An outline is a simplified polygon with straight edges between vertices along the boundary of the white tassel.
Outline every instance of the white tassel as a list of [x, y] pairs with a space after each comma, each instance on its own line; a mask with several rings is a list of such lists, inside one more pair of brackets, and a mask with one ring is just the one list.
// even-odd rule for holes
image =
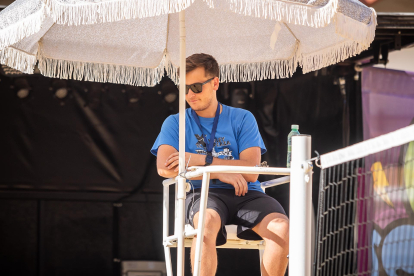
[[34, 69], [36, 62], [36, 56], [27, 53], [16, 49], [11, 47], [6, 48], [0, 51], [0, 63], [3, 64], [27, 74], [33, 74]]
[[[292, 76], [296, 69], [297, 65], [294, 60], [284, 60], [280, 61], [274, 61], [253, 63], [237, 64], [225, 64], [219, 65], [220, 73], [220, 82], [245, 82], [262, 80], [267, 79], [287, 78]], [[179, 84], [178, 79], [177, 68], [171, 65], [171, 67], [166, 68], [168, 76], [172, 79], [175, 84]]]
[[[58, 0], [44, 0], [50, 11], [50, 15], [56, 23], [61, 24], [73, 25], [90, 24], [119, 21], [120, 20], [158, 16], [164, 14], [176, 13], [189, 7], [196, 0], [159, 0], [155, 1], [133, 0], [121, 0], [105, 1], [97, 3], [86, 2], [81, 4], [66, 4]], [[280, 0], [281, 1], [243, 0], [227, 0], [231, 11], [244, 15], [270, 19], [289, 23], [314, 27], [323, 27], [329, 24], [332, 20], [337, 11], [338, 5], [338, 0], [331, 0], [324, 6], [320, 7]], [[212, 8], [214, 8], [214, 0], [203, 0]]]
[[375, 35], [375, 31], [377, 24], [377, 18], [375, 10], [371, 8], [372, 12], [371, 19], [368, 25], [348, 17], [340, 13], [336, 14], [336, 33], [346, 38], [359, 42], [360, 44], [369, 46], [374, 39]]
[[348, 17], [342, 14], [338, 13], [336, 17], [336, 32], [340, 35], [350, 40], [340, 44], [314, 52], [314, 53], [302, 55], [300, 64], [303, 68], [303, 73], [307, 73], [313, 71], [321, 69], [321, 68], [341, 62], [349, 58], [357, 55], [368, 48], [374, 39], [375, 35], [375, 31], [377, 23], [375, 10], [372, 9], [372, 14], [371, 19], [368, 25]]
[[[308, 5], [297, 2], [286, 1], [282, 0], [276, 1], [250, 0], [227, 0], [231, 10], [236, 13], [243, 15], [261, 18], [267, 18], [274, 20], [292, 24], [308, 26], [318, 28], [326, 26], [333, 20], [334, 16], [337, 12], [338, 6], [338, 0], [330, 0], [326, 5], [321, 7]], [[212, 9], [214, 0], [204, 0]]]
[[178, 68], [174, 66], [171, 62], [169, 57], [168, 54], [166, 54], [164, 60], [165, 60], [164, 65], [165, 63], [165, 69], [168, 77], [177, 85], [179, 84], [179, 79]]
[[121, 0], [103, 1], [98, 3], [90, 2], [85, 2], [81, 4], [65, 4], [64, 2], [57, 0], [44, 0], [49, 10], [49, 14], [57, 24], [78, 25], [112, 22], [123, 20], [158, 16], [160, 15], [179, 12], [192, 4], [195, 0], [158, 0], [154, 1], [144, 0]]
[[3, 29], [0, 30], [0, 50], [12, 45], [29, 36], [40, 31], [43, 22], [45, 17], [45, 6], [42, 4], [42, 8], [34, 13], [18, 22], [12, 24]]
[[[219, 64], [220, 76], [220, 82], [242, 82], [257, 81], [267, 79], [290, 78], [296, 70], [299, 63], [298, 57], [300, 56], [298, 41], [297, 43], [294, 55], [290, 58], [283, 60], [278, 60], [237, 64]], [[165, 63], [167, 74], [173, 81], [175, 84], [179, 84], [178, 68], [171, 64], [167, 54]]]
[[44, 76], [63, 79], [69, 79], [99, 82], [106, 82], [139, 86], [154, 86], [159, 83], [164, 75], [164, 71], [169, 62], [168, 61], [165, 55], [158, 67], [152, 68], [144, 68], [129, 66], [109, 64], [101, 64], [86, 62], [61, 60], [45, 57], [40, 54], [39, 57], [39, 69]]
[[303, 73], [307, 73], [313, 71], [318, 70], [324, 67], [335, 64], [339, 62], [343, 61], [348, 58], [356, 55], [367, 49], [369, 46], [352, 41], [346, 41], [344, 43], [327, 48], [321, 50], [313, 53], [309, 54], [302, 55], [301, 61], [300, 63], [303, 69]]
[[291, 77], [296, 70], [298, 64], [297, 59], [298, 58], [294, 57], [286, 60], [280, 60], [261, 62], [254, 63], [236, 64], [224, 64], [220, 65], [220, 82], [242, 82], [257, 81], [267, 79], [271, 79], [286, 78]]
[[256, 62], [240, 64], [220, 64], [220, 82], [241, 82], [258, 81], [266, 79], [273, 79], [286, 78], [290, 77], [295, 73], [296, 69], [299, 64], [300, 50], [299, 46], [299, 42], [297, 40], [294, 53], [292, 57], [282, 60], [276, 60], [260, 62]]

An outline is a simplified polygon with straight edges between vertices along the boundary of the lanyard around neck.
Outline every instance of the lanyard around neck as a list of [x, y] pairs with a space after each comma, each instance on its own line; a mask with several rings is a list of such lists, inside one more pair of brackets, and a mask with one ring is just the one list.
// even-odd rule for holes
[[[220, 113], [220, 103], [218, 103], [218, 104], [214, 120], [209, 143], [206, 148], [207, 153], [212, 153], [212, 151], [214, 144], [214, 140], [217, 127]], [[201, 132], [203, 137], [204, 137], [201, 124], [198, 116], [194, 110], [192, 108], [191, 113], [192, 111], [192, 115], [196, 122]]]

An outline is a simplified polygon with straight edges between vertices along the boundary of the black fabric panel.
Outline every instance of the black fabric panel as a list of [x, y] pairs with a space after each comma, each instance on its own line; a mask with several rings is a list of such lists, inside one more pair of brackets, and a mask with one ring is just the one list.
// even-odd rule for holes
[[[317, 74], [313, 72], [303, 75], [297, 72], [292, 79], [270, 80], [255, 82], [254, 104], [249, 104], [250, 111], [255, 115], [261, 133], [268, 151], [262, 157], [262, 161], [266, 161], [270, 166], [279, 167], [286, 167], [287, 137], [291, 129], [292, 123], [300, 126], [299, 133], [312, 135], [312, 157], [315, 157], [314, 149], [323, 154], [342, 147], [342, 101], [339, 86], [335, 84], [336, 74], [332, 71], [322, 74], [322, 70]], [[289, 215], [289, 185], [287, 184], [267, 189], [267, 193], [276, 198], [284, 208]], [[313, 178], [313, 198], [314, 206], [317, 206], [317, 193], [319, 177], [319, 169], [315, 166]], [[268, 180], [275, 177], [263, 175], [258, 178], [262, 181]]]
[[[139, 101], [135, 104], [129, 103], [127, 97], [129, 87], [120, 85], [68, 81], [71, 96], [63, 101], [54, 98], [49, 88], [53, 80], [39, 76], [26, 76], [32, 88], [32, 96], [23, 100], [17, 98], [12, 89], [13, 79], [1, 77], [0, 86], [0, 156], [0, 189], [2, 198], [18, 198], [19, 191], [28, 201], [7, 200], [11, 205], [0, 203], [0, 217], [6, 226], [1, 225], [0, 242], [9, 248], [16, 242], [16, 247], [6, 254], [6, 249], [0, 249], [2, 258], [0, 271], [10, 271], [16, 263], [25, 275], [33, 275], [33, 268], [41, 275], [111, 275], [113, 271], [113, 246], [117, 248], [120, 260], [164, 260], [162, 244], [162, 202], [148, 200], [152, 196], [159, 196], [162, 191], [162, 178], [157, 175], [155, 160], [149, 151], [157, 136], [164, 120], [169, 114], [178, 112], [178, 101], [168, 105], [163, 99], [166, 93], [176, 90], [167, 79], [154, 88], [140, 88]], [[287, 138], [291, 124], [299, 124], [301, 133], [312, 135], [312, 148], [322, 154], [342, 147], [342, 100], [339, 87], [333, 83], [339, 74], [331, 68], [304, 75], [298, 74], [289, 79], [236, 84], [221, 84], [218, 96], [220, 101], [229, 105], [233, 102], [232, 91], [237, 88], [248, 92], [246, 108], [254, 113], [268, 151], [262, 158], [271, 166], [286, 167]], [[257, 275], [259, 270], [257, 250], [219, 250], [219, 275]], [[353, 83], [353, 73], [340, 73], [346, 76], [348, 99], [350, 106], [350, 140], [353, 144], [362, 138], [360, 94], [360, 81]], [[268, 189], [267, 193], [275, 197], [289, 213], [289, 185]], [[111, 201], [116, 201], [124, 197], [123, 206], [118, 208], [119, 225], [113, 223], [113, 206]], [[314, 180], [314, 203], [317, 200], [319, 169], [315, 167]], [[103, 90], [99, 106], [90, 98], [91, 92]], [[187, 248], [186, 253], [186, 275], [190, 275], [189, 252]], [[33, 199], [45, 199], [38, 209]], [[119, 232], [118, 240], [113, 237], [114, 228]], [[267, 180], [272, 176], [261, 176], [260, 180]], [[173, 263], [175, 268], [175, 253], [172, 249]], [[41, 260], [36, 267], [36, 257]], [[129, 196], [134, 190], [137, 194]], [[18, 207], [15, 202], [23, 203]]]
[[153, 158], [152, 166], [149, 166], [149, 171], [148, 178], [144, 182], [142, 186], [142, 192], [147, 193], [161, 193], [163, 192], [163, 188], [162, 181], [166, 179], [158, 175], [156, 164], [156, 157]]
[[[126, 86], [108, 84], [99, 86], [95, 83], [68, 81], [67, 86], [72, 89], [67, 99], [60, 101], [49, 90], [54, 80], [39, 76], [27, 76], [26, 78], [32, 88], [30, 98], [22, 100], [16, 97], [13, 85], [14, 79], [2, 77], [0, 84], [0, 128], [2, 132], [0, 139], [0, 152], [2, 156], [0, 167], [4, 170], [0, 179], [0, 189], [35, 189], [85, 191], [104, 191], [129, 192], [142, 182], [146, 166], [154, 158], [149, 151], [158, 134], [162, 122], [171, 113], [163, 100], [163, 96], [157, 93], [160, 87], [148, 88], [139, 88], [139, 101], [135, 104], [128, 103], [127, 93], [122, 92]], [[104, 90], [100, 98], [101, 102], [99, 106], [87, 105], [92, 90]]]
[[38, 228], [37, 220], [38, 202], [33, 200], [28, 201], [18, 200], [0, 200], [0, 275], [4, 276], [21, 275], [37, 275], [37, 252], [38, 248], [37, 241]]
[[278, 93], [273, 114], [274, 118], [274, 125], [278, 134], [276, 141], [268, 141], [268, 144], [274, 144], [277, 148], [276, 155], [276, 161], [278, 166], [286, 166], [287, 141], [287, 137], [291, 129], [291, 124], [298, 124], [300, 127], [299, 132], [303, 134], [308, 134], [312, 136], [312, 149], [317, 150], [322, 154], [338, 148], [338, 144], [342, 144], [342, 125], [341, 127], [342, 113], [341, 96], [338, 86], [334, 85], [334, 76], [320, 76], [316, 77], [312, 74], [306, 74], [295, 78], [294, 80], [282, 80], [278, 82]]
[[350, 145], [363, 141], [363, 122], [362, 99], [362, 92], [361, 73], [357, 73], [356, 77], [351, 75], [347, 77], [347, 82], [349, 86], [347, 90], [349, 99], [350, 117]]
[[[217, 248], [218, 264], [217, 271], [216, 275], [242, 275], [240, 276], [260, 275], [260, 264], [259, 251], [256, 249], [221, 249]], [[192, 276], [191, 270], [190, 255], [190, 248], [185, 248], [185, 276]], [[176, 248], [171, 248], [172, 263], [173, 273], [176, 274], [177, 263], [176, 262], [177, 252]]]
[[255, 250], [223, 249], [218, 249], [218, 266], [217, 271], [219, 272], [218, 275], [260, 275], [260, 265], [259, 250]]
[[[0, 137], [0, 151], [3, 157], [0, 161], [0, 166], [5, 170], [0, 179], [0, 189], [17, 189], [40, 190], [129, 192], [137, 190], [153, 193], [162, 191], [161, 178], [156, 173], [155, 158], [148, 152], [157, 136], [164, 120], [169, 114], [177, 111], [178, 101], [168, 104], [164, 101], [164, 95], [177, 90], [166, 77], [160, 85], [153, 88], [139, 88], [139, 101], [135, 104], [129, 103], [127, 96], [130, 88], [122, 85], [69, 81], [67, 85], [71, 90], [68, 98], [63, 101], [54, 98], [50, 89], [54, 80], [40, 76], [26, 76], [32, 88], [30, 98], [21, 100], [16, 97], [12, 88], [15, 79], [0, 77], [0, 127], [5, 132]], [[334, 82], [339, 73], [346, 74], [347, 86], [350, 109], [351, 142], [357, 142], [362, 132], [359, 82], [353, 81], [354, 72], [336, 72], [333, 68], [319, 71], [318, 75], [311, 73], [303, 75], [296, 73], [292, 79], [270, 80], [258, 82], [221, 84], [218, 94], [219, 100], [226, 104], [235, 103], [231, 93], [236, 89], [243, 89], [249, 93], [245, 107], [254, 113], [268, 151], [262, 158], [272, 166], [286, 166], [287, 137], [292, 123], [300, 124], [300, 132], [312, 135], [313, 148], [322, 154], [342, 147], [342, 101], [339, 88]], [[90, 97], [94, 91], [104, 91], [100, 97], [100, 105], [94, 106]], [[261, 176], [262, 181], [270, 178], [267, 176]]]
[[[164, 251], [162, 243], [162, 202], [156, 203], [149, 202], [147, 203], [123, 203], [119, 210], [120, 217], [119, 226], [119, 245], [120, 259], [125, 260], [151, 260], [164, 261]], [[173, 214], [173, 208], [170, 213]]]
[[44, 229], [42, 234], [44, 235], [44, 258], [42, 264], [44, 275], [108, 275], [112, 275], [112, 204], [108, 203], [70, 202], [48, 201], [44, 203]]

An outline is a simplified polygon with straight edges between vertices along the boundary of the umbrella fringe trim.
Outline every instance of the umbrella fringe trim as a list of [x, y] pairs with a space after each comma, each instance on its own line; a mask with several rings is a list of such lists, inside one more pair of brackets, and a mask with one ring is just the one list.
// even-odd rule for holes
[[300, 64], [303, 69], [303, 74], [313, 71], [344, 61], [346, 59], [356, 55], [367, 49], [370, 46], [356, 42], [352, 41], [348, 41], [338, 45], [337, 45], [317, 51], [317, 52], [309, 54], [302, 54], [302, 56]]
[[177, 86], [179, 83], [179, 69], [172, 64], [168, 55], [167, 53], [164, 58], [165, 62], [165, 70], [167, 74], [167, 75]]
[[45, 17], [44, 5], [42, 5], [42, 8], [29, 16], [20, 21], [10, 25], [5, 28], [0, 30], [0, 50], [2, 50], [9, 46], [14, 44], [27, 37], [36, 33], [40, 31], [43, 22]]
[[[298, 63], [296, 55], [295, 57], [285, 60], [280, 60], [261, 62], [238, 64], [223, 64], [219, 65], [220, 75], [220, 82], [242, 82], [257, 81], [267, 79], [275, 79], [291, 77], [296, 70]], [[167, 56], [166, 58], [165, 69], [169, 78], [177, 85], [179, 82], [178, 68], [173, 65], [169, 60]]]
[[159, 83], [164, 75], [164, 70], [166, 61], [164, 56], [159, 66], [154, 68], [146, 68], [122, 65], [108, 64], [101, 64], [89, 62], [73, 61], [68, 61], [46, 57], [39, 55], [39, 63], [38, 65], [39, 69], [44, 76], [63, 79], [70, 79], [86, 81], [105, 82], [138, 86], [154, 86]]
[[[307, 26], [318, 28], [327, 26], [333, 19], [338, 9], [338, 0], [330, 0], [325, 6], [312, 6], [300, 3], [295, 3], [287, 1], [261, 1], [257, 0], [253, 1], [249, 0], [227, 0], [231, 10], [236, 13], [247, 16], [252, 16], [260, 18], [269, 18], [272, 20], [280, 21], [291, 24]], [[212, 9], [214, 6], [212, 0], [205, 0]]]
[[13, 48], [11, 46], [0, 51], [0, 63], [8, 66], [12, 68], [20, 71], [24, 73], [31, 74], [33, 73], [36, 62], [36, 56], [27, 53]]
[[346, 38], [351, 40], [356, 41], [368, 47], [374, 39], [375, 35], [375, 31], [377, 24], [377, 16], [375, 10], [371, 8], [372, 12], [370, 23], [368, 25], [348, 17], [342, 14], [338, 13], [336, 16], [336, 33]]
[[185, 9], [192, 4], [195, 0], [187, 0], [183, 1], [175, 0], [176, 1], [168, 0], [147, 1], [131, 0], [124, 0], [108, 1], [97, 3], [71, 4], [65, 4], [58, 0], [43, 0], [49, 9], [49, 14], [57, 24], [77, 25], [94, 24], [99, 23], [114, 22], [122, 20], [159, 16], [164, 14], [175, 13]]
[[[68, 61], [50, 58], [39, 55], [39, 68], [42, 74], [49, 77], [101, 82], [107, 82], [143, 86], [153, 86], [160, 82], [166, 70], [169, 77], [177, 84], [178, 82], [178, 68], [174, 67], [166, 54], [164, 56], [159, 66], [155, 68], [143, 68], [128, 66], [109, 64], [100, 64], [76, 61]], [[335, 64], [358, 54], [370, 46], [356, 42], [350, 41], [309, 54], [299, 54], [291, 59], [262, 62], [239, 64], [224, 64], [220, 65], [220, 78], [222, 82], [242, 82], [291, 77], [296, 70], [298, 63], [303, 69], [303, 73], [314, 71], [330, 65]], [[36, 56], [8, 47], [0, 52], [0, 63], [25, 73], [33, 73], [34, 67], [36, 63]]]
[[[49, 9], [49, 13], [56, 23], [72, 25], [90, 24], [112, 22], [129, 19], [150, 17], [179, 12], [189, 7], [195, 0], [176, 1], [167, 0], [149, 1], [127, 0], [107, 1], [98, 3], [76, 4], [65, 4], [58, 0], [43, 0]], [[327, 25], [333, 20], [338, 8], [338, 0], [330, 0], [325, 6], [314, 6], [286, 1], [275, 1], [227, 0], [230, 10], [239, 14], [261, 18], [267, 18], [288, 23], [319, 28]], [[214, 1], [210, 0], [203, 0], [212, 8], [214, 8]]]
[[219, 65], [220, 69], [220, 82], [242, 82], [257, 81], [267, 79], [273, 79], [286, 78], [291, 77], [296, 70], [297, 66], [297, 61], [296, 57], [286, 60], [279, 60], [263, 62], [252, 63], [238, 64], [225, 64]]

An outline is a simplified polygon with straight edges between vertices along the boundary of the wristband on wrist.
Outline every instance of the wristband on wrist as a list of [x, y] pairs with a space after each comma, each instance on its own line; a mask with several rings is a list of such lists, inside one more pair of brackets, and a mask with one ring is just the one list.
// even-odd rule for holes
[[207, 166], [211, 165], [213, 161], [213, 157], [211, 152], [207, 152], [207, 154], [205, 160], [205, 164], [203, 165]]

